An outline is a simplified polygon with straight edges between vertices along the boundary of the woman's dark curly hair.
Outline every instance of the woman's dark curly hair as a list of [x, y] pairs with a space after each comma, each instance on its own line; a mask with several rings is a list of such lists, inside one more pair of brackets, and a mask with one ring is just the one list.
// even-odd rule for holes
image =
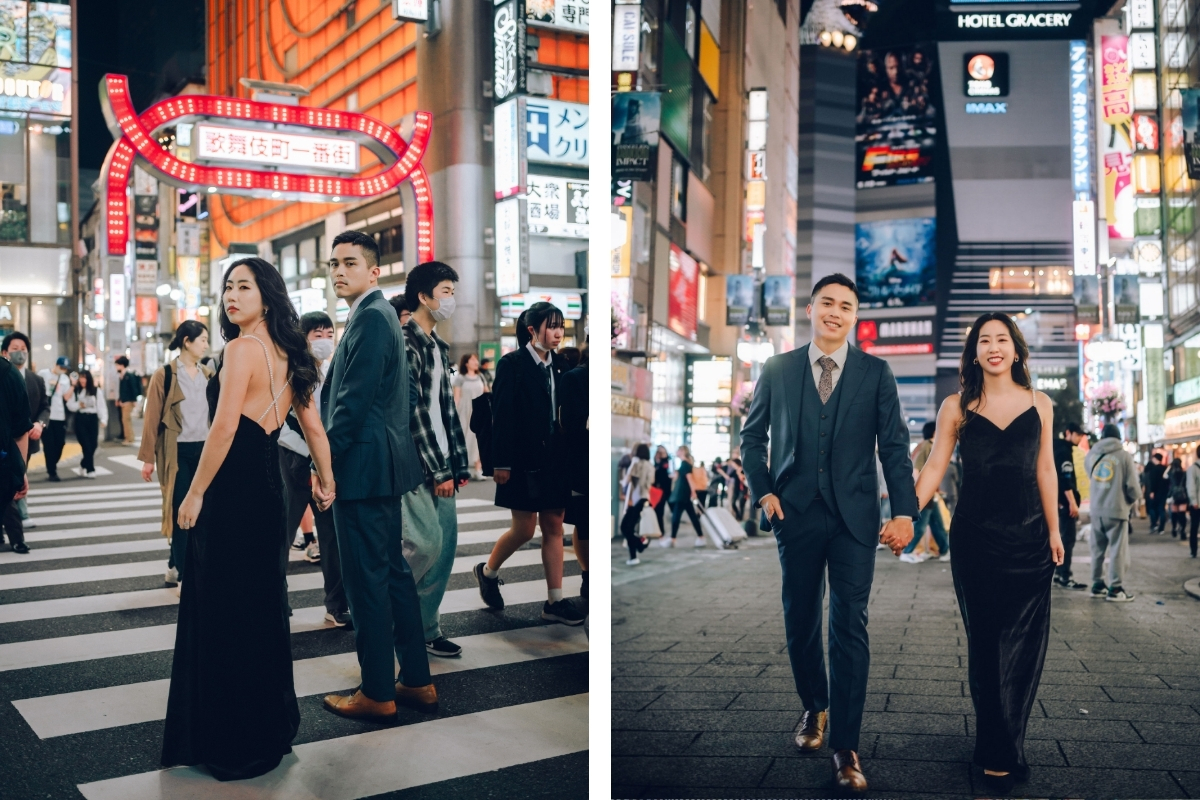
[[[227, 269], [223, 278], [222, 287], [227, 284], [234, 269], [244, 266], [251, 271], [261, 295], [269, 337], [287, 354], [289, 367], [289, 381], [294, 395], [304, 405], [308, 404], [318, 383], [317, 367], [306, 337], [301, 330], [299, 317], [289, 298], [285, 282], [273, 265], [260, 258], [252, 257], [235, 262]], [[223, 301], [220, 306], [219, 321], [222, 337], [228, 342], [240, 336], [240, 328], [229, 320]]]

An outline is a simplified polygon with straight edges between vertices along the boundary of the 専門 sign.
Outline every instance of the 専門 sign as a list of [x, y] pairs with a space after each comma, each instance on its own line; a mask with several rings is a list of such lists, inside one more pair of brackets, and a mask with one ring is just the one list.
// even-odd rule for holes
[[994, 97], [1004, 97], [1008, 95], [1009, 87], [1008, 53], [983, 53], [969, 52], [964, 55], [964, 92], [966, 96], [983, 98]]
[[197, 162], [250, 163], [287, 169], [299, 169], [307, 172], [323, 170], [351, 173], [359, 171], [358, 143], [344, 138], [316, 136], [206, 124], [198, 124], [193, 132]]

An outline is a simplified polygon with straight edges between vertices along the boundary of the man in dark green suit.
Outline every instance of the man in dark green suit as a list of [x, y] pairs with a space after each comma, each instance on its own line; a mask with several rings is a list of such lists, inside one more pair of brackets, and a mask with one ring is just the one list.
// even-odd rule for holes
[[[402, 553], [401, 497], [423, 482], [423, 472], [409, 430], [410, 407], [406, 353], [397, 317], [377, 285], [379, 250], [373, 238], [358, 231], [347, 231], [334, 238], [330, 269], [336, 295], [352, 305], [321, 396], [322, 417], [330, 444], [336, 488], [333, 510], [342, 564], [344, 586], [354, 625], [362, 685], [353, 696], [328, 695], [324, 700], [326, 708], [344, 717], [394, 721], [397, 702], [426, 712], [436, 711], [438, 698], [430, 677], [417, 591], [411, 570]], [[401, 681], [396, 681], [392, 654], [401, 663]]]

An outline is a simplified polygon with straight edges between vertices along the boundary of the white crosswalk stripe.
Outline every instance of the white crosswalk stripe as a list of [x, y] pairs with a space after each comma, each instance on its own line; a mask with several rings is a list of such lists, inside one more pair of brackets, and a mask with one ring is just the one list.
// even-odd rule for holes
[[[39, 737], [48, 738], [162, 719], [165, 715], [170, 680], [160, 680], [12, 701], [16, 708]], [[582, 630], [560, 626], [543, 626], [461, 637], [455, 641], [465, 649], [460, 659], [430, 659], [430, 668], [434, 676], [587, 651], [587, 639]], [[345, 691], [356, 687], [359, 676], [356, 652], [294, 661], [295, 690], [298, 697]]]
[[250, 797], [278, 800], [351, 800], [500, 769], [587, 750], [588, 695], [580, 694], [366, 733], [300, 745], [272, 772], [252, 780], [217, 783], [196, 768], [178, 768], [79, 785], [79, 791], [89, 800], [239, 800]]
[[[487, 610], [474, 583], [446, 592], [440, 610], [449, 637], [464, 648], [461, 659], [429, 658], [435, 680], [457, 676], [439, 694], [452, 696], [456, 686], [489, 686], [495, 669], [520, 670], [507, 679], [518, 690], [498, 698], [493, 690], [469, 692], [468, 708], [416, 724], [305, 742], [269, 774], [249, 781], [219, 783], [200, 767], [139, 772], [157, 761], [157, 751], [131, 769], [125, 751], [159, 746], [135, 738], [134, 726], [163, 720], [170, 682], [160, 659], [174, 647], [176, 589], [160, 588], [108, 591], [114, 580], [161, 586], [169, 544], [161, 534], [161, 492], [156, 482], [75, 481], [68, 477], [67, 485], [35, 486], [27, 501], [36, 526], [25, 533], [31, 553], [0, 551], [0, 674], [21, 670], [19, 682], [0, 681], [21, 690], [4, 694], [37, 739], [30, 762], [71, 764], [79, 746], [90, 747], [88, 763], [104, 763], [104, 747], [117, 747], [107, 769], [93, 770], [72, 781], [85, 798], [133, 800], [144, 798], [362, 798], [474, 775], [492, 796], [520, 794], [497, 770], [588, 750], [586, 672], [548, 700], [545, 681], [530, 680], [535, 697], [522, 690], [524, 670], [573, 670], [588, 649], [586, 630], [558, 625], [530, 625], [528, 619], [547, 598], [538, 539], [506, 561], [504, 578], [505, 612]], [[360, 682], [352, 639], [326, 621], [324, 606], [295, 608], [289, 623], [292, 633], [325, 643], [292, 663], [302, 714], [318, 713], [320, 694], [350, 691]], [[471, 484], [457, 501], [459, 548], [451, 572], [462, 577], [487, 558], [485, 550], [507, 530], [512, 513], [492, 505], [490, 485]], [[322, 591], [324, 580], [318, 565], [288, 576], [289, 593]], [[577, 596], [582, 582], [568, 546], [564, 596]], [[134, 455], [110, 457], [118, 481], [125, 467], [141, 468]], [[303, 551], [288, 550], [290, 561], [303, 561]], [[326, 654], [331, 643], [346, 651]]]
[[[177, 604], [179, 599], [171, 588], [147, 590], [66, 598], [0, 605], [0, 623], [24, 621], [120, 611]], [[288, 576], [288, 587], [290, 592], [323, 589], [323, 576], [320, 571]], [[506, 568], [541, 564], [541, 552], [536, 550], [523, 550], [513, 555], [505, 564]], [[483, 556], [456, 557], [451, 574], [471, 572], [475, 564], [484, 560]], [[150, 562], [155, 568], [146, 567], [146, 575], [156, 575], [165, 572], [161, 562]], [[567, 551], [564, 555], [564, 561], [575, 561], [575, 554]]]

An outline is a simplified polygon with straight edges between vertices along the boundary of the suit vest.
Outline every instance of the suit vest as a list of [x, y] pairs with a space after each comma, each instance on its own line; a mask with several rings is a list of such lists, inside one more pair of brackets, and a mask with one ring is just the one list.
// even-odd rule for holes
[[820, 497], [831, 511], [837, 511], [832, 482], [832, 460], [833, 430], [843, 383], [841, 374], [826, 404], [822, 404], [812, 373], [810, 365], [806, 363], [803, 383], [802, 415], [799, 422], [795, 456], [798, 476], [798, 497], [802, 508], [806, 508], [810, 501]]

